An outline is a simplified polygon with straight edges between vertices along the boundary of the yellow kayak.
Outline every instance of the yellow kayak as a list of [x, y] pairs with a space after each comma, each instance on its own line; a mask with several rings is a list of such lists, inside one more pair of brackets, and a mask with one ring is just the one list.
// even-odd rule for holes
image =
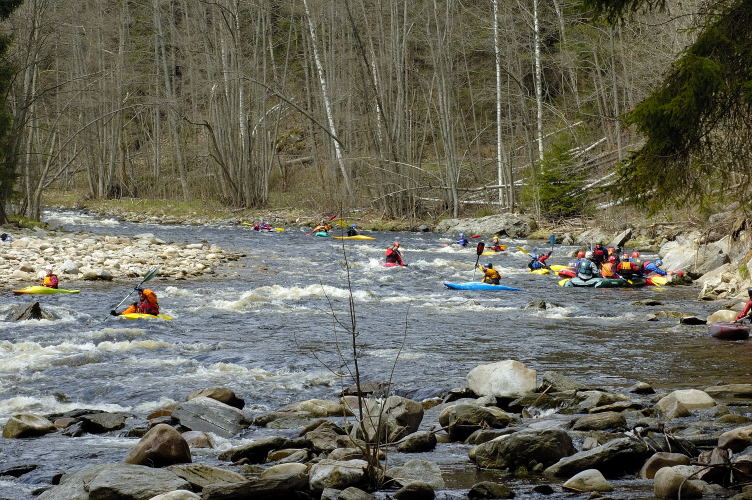
[[550, 266], [550, 267], [552, 271], [556, 272], [567, 269], [573, 269], [572, 267], [564, 265], [554, 264]]
[[362, 235], [357, 235], [353, 236], [339, 236], [333, 237], [333, 239], [337, 239], [356, 240], [375, 240], [376, 238], [368, 236]]
[[128, 320], [143, 319], [155, 319], [172, 320], [173, 318], [165, 314], [153, 315], [141, 313], [128, 313], [126, 314], [120, 314], [119, 316]]
[[34, 286], [30, 286], [17, 290], [13, 290], [12, 293], [17, 295], [24, 294], [45, 294], [68, 293], [77, 293], [81, 292], [78, 290], [60, 289], [56, 289], [39, 285]]
[[[261, 231], [271, 231], [284, 232], [285, 230], [284, 228], [278, 227], [274, 227], [270, 229], [265, 229]], [[245, 222], [241, 222], [241, 225], [253, 227], [254, 225], [253, 223]]]
[[551, 272], [550, 270], [545, 268], [543, 268], [539, 269], [530, 271], [531, 273], [541, 275], [545, 275], [550, 273]]

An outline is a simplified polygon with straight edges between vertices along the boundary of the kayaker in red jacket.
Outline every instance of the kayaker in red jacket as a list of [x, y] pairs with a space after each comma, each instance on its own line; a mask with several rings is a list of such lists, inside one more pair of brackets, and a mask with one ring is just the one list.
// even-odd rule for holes
[[386, 257], [385, 260], [387, 264], [396, 264], [400, 266], [405, 266], [401, 254], [399, 250], [400, 244], [399, 242], [395, 241], [391, 246], [387, 248], [385, 253]]
[[116, 316], [121, 314], [140, 313], [142, 314], [159, 315], [159, 307], [156, 294], [152, 290], [148, 289], [138, 288], [139, 300], [118, 314], [114, 309], [109, 314]]
[[748, 288], [748, 294], [750, 298], [750, 299], [745, 305], [743, 309], [736, 318], [736, 322], [746, 317], [752, 308], [752, 288]]
[[58, 276], [52, 273], [52, 268], [47, 268], [46, 273], [43, 279], [42, 285], [50, 288], [57, 289], [59, 284]]

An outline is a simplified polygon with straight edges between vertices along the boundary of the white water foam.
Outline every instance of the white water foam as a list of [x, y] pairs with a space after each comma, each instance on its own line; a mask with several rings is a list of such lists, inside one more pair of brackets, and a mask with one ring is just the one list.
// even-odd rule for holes
[[[241, 312], [267, 306], [268, 302], [277, 303], [284, 303], [288, 301], [303, 301], [313, 297], [326, 297], [337, 299], [348, 298], [350, 293], [347, 289], [334, 287], [329, 285], [320, 285], [316, 284], [303, 287], [286, 287], [278, 285], [264, 286], [245, 292], [238, 300], [216, 300], [211, 303], [213, 307], [220, 309]], [[359, 301], [370, 301], [376, 299], [372, 292], [353, 290], [353, 297]]]
[[219, 362], [208, 366], [200, 366], [192, 376], [206, 383], [229, 383], [229, 381], [257, 381], [269, 383], [275, 388], [289, 390], [301, 390], [313, 386], [332, 386], [338, 384], [339, 378], [327, 371], [306, 372], [288, 371], [274, 372], [259, 368], [250, 368], [232, 363]]
[[35, 397], [25, 396], [17, 396], [4, 400], [0, 400], [0, 422], [5, 423], [11, 415], [18, 413], [34, 413], [39, 414], [60, 413], [81, 408], [100, 410], [112, 412], [129, 412], [131, 408], [127, 406], [123, 406], [116, 404], [106, 404], [74, 402], [60, 402], [52, 396]]

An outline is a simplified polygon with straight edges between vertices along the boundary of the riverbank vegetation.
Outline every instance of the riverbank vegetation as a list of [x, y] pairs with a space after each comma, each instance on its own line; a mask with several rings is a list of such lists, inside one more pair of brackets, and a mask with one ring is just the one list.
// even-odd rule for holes
[[[7, 175], [0, 201], [14, 213], [38, 219], [47, 190], [80, 191], [89, 203], [125, 198], [170, 200], [212, 210], [297, 208], [330, 213], [334, 207], [375, 212], [383, 219], [420, 219], [526, 210], [539, 218], [594, 212], [606, 204], [645, 198], [706, 200], [743, 172], [746, 132], [744, 98], [746, 72], [732, 69], [733, 54], [745, 52], [732, 29], [737, 1], [727, 0], [708, 7], [700, 0], [645, 14], [637, 8], [657, 2], [526, 0], [477, 4], [347, 0], [343, 3], [228, 0], [152, 0], [148, 2], [88, 2], [75, 7], [59, 0], [23, 3], [2, 26], [15, 40], [7, 59], [15, 70], [7, 101], [13, 120], [13, 147], [3, 167]], [[716, 171], [707, 160], [721, 148], [735, 167], [709, 184], [701, 176]], [[669, 181], [691, 165], [686, 186], [692, 197]], [[613, 24], [594, 16], [601, 9], [613, 20], [626, 11], [636, 11], [625, 22]], [[716, 95], [736, 105], [724, 116], [722, 100], [708, 99]]]

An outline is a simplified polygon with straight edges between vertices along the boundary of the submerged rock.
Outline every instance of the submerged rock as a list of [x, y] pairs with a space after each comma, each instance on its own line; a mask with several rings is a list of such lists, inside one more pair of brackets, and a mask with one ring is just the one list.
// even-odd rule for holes
[[5, 321], [16, 321], [39, 320], [55, 320], [60, 318], [58, 316], [50, 312], [43, 310], [38, 302], [34, 302], [27, 305], [17, 305], [13, 307], [6, 317]]
[[576, 452], [569, 434], [563, 430], [553, 429], [546, 430], [532, 430], [522, 431], [506, 436], [500, 437], [477, 446], [471, 450], [470, 454], [478, 466], [485, 468], [506, 469], [514, 469], [521, 467], [531, 469], [538, 465], [548, 466]]
[[198, 431], [212, 432], [223, 437], [231, 437], [248, 427], [251, 421], [241, 410], [205, 396], [200, 396], [176, 406], [171, 415], [179, 420], [181, 424], [191, 430]]
[[200, 389], [189, 394], [186, 398], [186, 402], [199, 397], [207, 397], [236, 408], [241, 409], [243, 408], [245, 404], [244, 400], [236, 396], [235, 392], [225, 387], [211, 387], [213, 388]]
[[470, 500], [491, 499], [505, 499], [514, 498], [515, 494], [509, 487], [503, 484], [490, 481], [483, 481], [473, 485], [469, 491], [467, 496]]
[[6, 423], [3, 429], [3, 437], [8, 438], [22, 438], [39, 436], [58, 430], [51, 421], [43, 417], [31, 414], [17, 414], [12, 416]]

